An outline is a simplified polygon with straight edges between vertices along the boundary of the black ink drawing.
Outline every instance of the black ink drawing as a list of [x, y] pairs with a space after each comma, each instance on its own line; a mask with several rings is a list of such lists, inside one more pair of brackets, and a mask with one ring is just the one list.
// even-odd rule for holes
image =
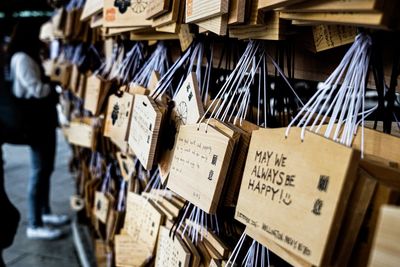
[[214, 154], [212, 158], [212, 165], [214, 165], [215, 166], [217, 162], [218, 156]]
[[112, 121], [112, 125], [116, 125], [115, 124], [118, 118], [120, 108], [119, 107], [118, 103], [115, 103], [115, 104], [112, 111], [111, 117]]
[[176, 126], [180, 126], [182, 124], [186, 124], [187, 120], [188, 110], [187, 104], [186, 103], [182, 101], [182, 103], [181, 101], [177, 107], [177, 111], [176, 120], [178, 125]]
[[143, 13], [145, 10], [148, 4], [148, 1], [140, 0], [135, 0], [131, 1], [131, 7], [134, 12], [138, 14]]
[[98, 200], [96, 206], [96, 207], [98, 211], [101, 210], [102, 206], [102, 204], [100, 200]]
[[327, 192], [327, 188], [329, 183], [329, 176], [324, 175], [320, 175], [318, 186], [318, 190], [321, 191]]
[[117, 7], [120, 13], [123, 14], [126, 12], [128, 7], [131, 6], [131, 0], [115, 0], [114, 2], [114, 6]]
[[211, 169], [208, 176], [208, 180], [210, 180], [211, 181], [213, 177], [214, 171], [212, 170]]
[[319, 216], [320, 214], [321, 216], [321, 209], [323, 205], [323, 201], [321, 199], [317, 199], [314, 204], [314, 206], [312, 210], [312, 211], [314, 214]]

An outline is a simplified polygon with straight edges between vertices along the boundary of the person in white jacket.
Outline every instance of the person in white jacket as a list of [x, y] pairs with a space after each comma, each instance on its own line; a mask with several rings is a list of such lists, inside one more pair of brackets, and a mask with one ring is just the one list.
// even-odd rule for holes
[[48, 225], [57, 226], [62, 225], [68, 222], [68, 217], [65, 215], [56, 215], [51, 213], [50, 204], [50, 178], [53, 171], [55, 158], [56, 142], [57, 112], [56, 112], [57, 94], [46, 80], [39, 55], [42, 44], [38, 38], [38, 31], [35, 31], [31, 26], [19, 24], [14, 30], [9, 47], [9, 54], [11, 55], [10, 68], [12, 83], [12, 93], [15, 97], [22, 115], [20, 119], [21, 130], [26, 138], [26, 141], [30, 147], [31, 155], [32, 174], [29, 179], [28, 218], [27, 237], [34, 239], [55, 239], [60, 237], [62, 233], [59, 229], [47, 227]]

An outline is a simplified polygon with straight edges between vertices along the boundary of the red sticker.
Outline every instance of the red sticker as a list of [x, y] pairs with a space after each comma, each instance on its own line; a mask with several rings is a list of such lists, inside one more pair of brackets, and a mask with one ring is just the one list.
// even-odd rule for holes
[[116, 9], [114, 8], [109, 8], [106, 10], [105, 19], [107, 21], [115, 21], [116, 17]]

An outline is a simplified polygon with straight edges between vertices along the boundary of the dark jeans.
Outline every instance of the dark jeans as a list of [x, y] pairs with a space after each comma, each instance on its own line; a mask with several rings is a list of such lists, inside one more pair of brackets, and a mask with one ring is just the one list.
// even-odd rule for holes
[[29, 182], [29, 203], [28, 224], [32, 227], [38, 227], [43, 225], [41, 215], [51, 213], [49, 201], [50, 195], [50, 178], [54, 168], [56, 141], [56, 134], [55, 129], [51, 129], [42, 134], [39, 138], [30, 144], [32, 172]]
[[8, 197], [6, 193], [4, 182], [3, 156], [2, 149], [2, 142], [0, 139], [0, 209], [2, 215], [0, 221], [0, 267], [5, 266], [2, 257], [2, 250], [8, 247], [13, 243], [14, 237], [16, 233], [20, 219], [20, 214], [16, 208], [11, 202]]

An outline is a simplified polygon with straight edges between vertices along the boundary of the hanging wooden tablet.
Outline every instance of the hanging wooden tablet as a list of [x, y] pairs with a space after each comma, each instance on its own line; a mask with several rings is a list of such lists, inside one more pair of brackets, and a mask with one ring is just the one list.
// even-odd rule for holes
[[190, 260], [190, 266], [192, 267], [196, 267], [200, 266], [201, 260], [201, 256], [197, 248], [196, 247], [187, 235], [185, 233], [182, 237], [182, 233], [178, 230], [177, 232], [186, 246], [189, 250], [191, 255]]
[[133, 238], [125, 234], [115, 235], [115, 259], [116, 263], [115, 263], [117, 267], [123, 267], [127, 266], [132, 267], [136, 267], [143, 266], [152, 256], [152, 252], [145, 246], [138, 244]]
[[140, 195], [130, 192], [127, 193], [126, 212], [125, 219], [124, 228], [129, 236], [135, 241], [137, 242], [139, 239], [140, 226], [140, 222], [137, 218], [138, 214], [141, 212], [145, 202], [145, 199], [140, 196]]
[[119, 1], [111, 0], [104, 0], [104, 6], [103, 10], [104, 24], [105, 27], [120, 27], [143, 26], [151, 26], [151, 21], [146, 20], [146, 14], [149, 3], [149, 1], [133, 0], [117, 0]]
[[378, 183], [374, 178], [360, 168], [358, 171], [358, 177], [350, 197], [343, 220], [335, 247], [334, 255], [332, 258], [331, 266], [341, 267], [342, 266], [348, 266], [349, 261], [355, 244], [363, 223]]
[[74, 93], [78, 98], [83, 99], [85, 94], [87, 78], [88, 77], [84, 74], [80, 74], [79, 77], [80, 75], [79, 81], [79, 85], [76, 92]]
[[343, 11], [350, 12], [376, 12], [383, 9], [383, 1], [375, 0], [349, 0], [345, 1], [337, 0], [324, 1], [314, 0], [309, 1], [300, 1], [303, 3], [299, 3], [285, 7], [281, 10], [295, 12], [345, 12]]
[[333, 48], [354, 42], [355, 36], [356, 38], [357, 31], [356, 27], [339, 25], [320, 25], [312, 27], [313, 36], [314, 40], [315, 52], [318, 52]]
[[367, 215], [364, 220], [361, 231], [364, 234], [358, 236], [357, 240], [356, 245], [353, 249], [350, 260], [349, 266], [368, 266], [368, 260], [371, 255], [372, 248], [374, 239], [374, 235], [377, 228], [378, 219], [380, 215], [380, 208], [385, 205], [398, 205], [397, 201], [400, 196], [399, 192], [393, 189], [382, 184], [378, 184], [370, 205], [369, 204]]
[[98, 130], [96, 126], [95, 128], [94, 121], [90, 118], [84, 118], [72, 121], [67, 129], [68, 129], [68, 141], [72, 144], [79, 146], [88, 148], [94, 150], [97, 144], [97, 138]]
[[173, 267], [178, 266], [185, 267], [189, 267], [191, 254], [190, 255], [190, 251], [182, 240], [179, 235], [174, 236], [176, 237], [171, 237], [169, 233], [170, 229], [161, 226], [158, 240], [158, 244], [155, 262], [155, 267]]
[[95, 194], [95, 201], [94, 212], [96, 216], [101, 222], [106, 223], [107, 221], [108, 215], [110, 211], [110, 201], [108, 197], [102, 192], [98, 192], [98, 190]]
[[180, 30], [178, 34], [181, 48], [182, 51], [186, 51], [190, 46], [194, 39], [194, 33], [193, 35], [190, 31], [189, 25], [187, 24], [181, 24], [180, 26]]
[[72, 65], [71, 70], [70, 78], [68, 87], [71, 91], [72, 93], [76, 94], [77, 90], [78, 91], [80, 79], [80, 74], [77, 65]]
[[[383, 159], [387, 165], [396, 166], [396, 164], [398, 169], [400, 165], [400, 151], [397, 149], [387, 149], [390, 147], [400, 147], [400, 138], [392, 135], [386, 134], [372, 129], [364, 128], [364, 140], [363, 145], [364, 147], [365, 159], [369, 159], [377, 161], [381, 161]], [[353, 142], [353, 148], [360, 149], [361, 147], [361, 129], [357, 129], [357, 134]]]
[[355, 180], [360, 152], [346, 147], [320, 136], [307, 132], [303, 143], [300, 137], [301, 128], [292, 128], [289, 137], [285, 140], [285, 129], [277, 129], [260, 129], [253, 132], [236, 209], [235, 218], [249, 227], [254, 228], [263, 234], [266, 238], [275, 242], [295, 255], [316, 266], [324, 266], [329, 263], [348, 199]]
[[191, 23], [201, 21], [217, 16], [228, 13], [229, 1], [227, 0], [187, 0], [186, 3], [186, 10], [185, 23]]
[[167, 13], [153, 19], [152, 22], [152, 27], [160, 27], [171, 23], [175, 23], [178, 22], [181, 5], [182, 6], [184, 7], [184, 2], [182, 2], [179, 0], [169, 0], [172, 2], [172, 6], [170, 11]]
[[380, 213], [376, 231], [374, 239], [374, 243], [369, 261], [369, 266], [373, 267], [384, 266], [392, 267], [397, 266], [400, 260], [400, 247], [398, 243], [400, 236], [400, 232], [398, 226], [400, 222], [400, 208], [396, 206], [383, 205], [380, 209]]
[[90, 218], [92, 215], [94, 210], [94, 206], [95, 200], [94, 202], [96, 189], [98, 187], [101, 181], [99, 180], [101, 179], [94, 179], [89, 181], [85, 184], [85, 208], [87, 217]]
[[170, 0], [151, 0], [153, 1], [149, 1], [148, 6], [146, 9], [146, 19], [149, 19], [157, 17], [167, 12], [168, 12], [170, 4]]
[[229, 25], [233, 25], [237, 24], [244, 23], [245, 19], [246, 0], [231, 0], [229, 4], [229, 12], [228, 23]]
[[64, 35], [66, 39], [69, 39], [73, 33], [74, 30], [74, 26], [75, 16], [76, 13], [74, 9], [71, 10], [66, 12], [66, 16], [64, 28]]
[[121, 153], [122, 152], [117, 152], [116, 154], [118, 162], [121, 171], [122, 177], [123, 175], [124, 180], [129, 181], [131, 177], [131, 176], [135, 171], [135, 163], [132, 157], [129, 156]]
[[[291, 12], [280, 12], [280, 17], [284, 19], [297, 20], [310, 22], [327, 23], [337, 23], [339, 20], [341, 24], [359, 26], [371, 27], [383, 29], [388, 29], [390, 22], [393, 18], [393, 14], [390, 12], [361, 13], [345, 12], [315, 12], [311, 13]], [[394, 4], [398, 4], [397, 2]]]
[[188, 76], [173, 98], [174, 102], [174, 107], [171, 113], [168, 130], [169, 132], [167, 136], [169, 139], [165, 140], [164, 146], [160, 156], [159, 167], [162, 183], [164, 183], [167, 178], [170, 171], [172, 159], [175, 147], [176, 139], [180, 125], [193, 124], [197, 123], [204, 113], [204, 109], [201, 100], [200, 92], [198, 86], [198, 82], [196, 78], [196, 74], [192, 71]]
[[258, 9], [269, 10], [270, 10], [287, 6], [300, 2], [305, 1], [303, 0], [258, 0]]
[[[214, 233], [206, 229], [203, 229], [202, 235], [203, 239], [204, 240], [208, 242], [210, 246], [212, 246], [215, 250], [221, 257], [226, 258], [229, 256], [230, 251], [227, 245]], [[187, 219], [185, 224], [192, 226], [196, 226], [196, 223]]]
[[164, 222], [164, 216], [162, 212], [157, 208], [151, 200], [147, 200], [141, 196], [131, 192], [128, 192], [127, 201], [127, 208], [125, 220], [124, 227], [129, 235], [141, 246], [145, 246], [149, 251], [153, 253], [157, 239], [159, 228]]
[[201, 21], [200, 21], [196, 23], [198, 26], [214, 33], [218, 35], [227, 35], [228, 15], [226, 14], [218, 16]]
[[119, 142], [128, 140], [129, 126], [132, 110], [134, 98], [134, 95], [124, 92], [120, 92], [119, 95], [111, 95], [108, 99], [108, 105], [107, 112], [105, 120], [104, 132], [104, 136], [109, 137], [113, 140], [119, 141]]
[[84, 108], [87, 110], [92, 112], [92, 114], [96, 116], [99, 115], [100, 111], [110, 87], [111, 84], [103, 81], [98, 77], [94, 75], [92, 75], [87, 78], [85, 91], [84, 104]]
[[159, 132], [161, 126], [162, 114], [157, 105], [152, 98], [142, 95], [136, 95], [135, 97], [131, 120], [128, 143], [143, 166], [146, 170], [151, 168], [155, 162], [155, 158], [156, 148]]
[[213, 127], [202, 122], [201, 124], [181, 126], [178, 135], [167, 186], [173, 191], [208, 213], [214, 213], [218, 206], [223, 185], [225, 180], [233, 149], [233, 142], [230, 138]]
[[135, 84], [135, 85], [129, 87], [129, 93], [131, 94], [138, 95], [136, 94], [141, 95], [148, 95], [150, 92], [150, 90], [142, 86], [138, 85]]
[[139, 238], [141, 245], [145, 244], [153, 254], [155, 247], [159, 231], [160, 226], [164, 223], [165, 217], [162, 211], [158, 209], [156, 205], [149, 199], [145, 206], [142, 206], [142, 210], [141, 213], [136, 215], [140, 221], [140, 229]]
[[155, 71], [152, 71], [151, 74], [150, 79], [149, 79], [147, 87], [150, 92], [151, 92], [156, 88], [159, 81], [161, 77], [160, 76], [159, 72]]
[[92, 16], [96, 14], [101, 12], [103, 7], [103, 0], [86, 0], [80, 19], [81, 21], [87, 20]]
[[180, 28], [180, 24], [174, 23], [170, 23], [172, 24], [168, 24], [160, 27], [156, 27], [155, 30], [158, 32], [175, 33], [178, 33]]
[[131, 32], [130, 36], [130, 40], [135, 41], [152, 41], [169, 40], [173, 40], [178, 39], [178, 36], [175, 34], [158, 32], [153, 29], [150, 30], [142, 33], [139, 33]]
[[238, 126], [233, 125], [231, 126], [239, 128], [235, 131], [240, 132], [240, 138], [237, 145], [237, 151], [234, 159], [232, 161], [236, 164], [232, 164], [232, 167], [230, 171], [230, 178], [229, 183], [226, 183], [226, 186], [224, 204], [227, 206], [236, 206], [237, 200], [239, 193], [244, 168], [247, 156], [248, 149], [250, 144], [251, 136], [252, 131], [259, 128], [258, 126], [247, 121], [243, 121], [241, 126], [238, 122]]

